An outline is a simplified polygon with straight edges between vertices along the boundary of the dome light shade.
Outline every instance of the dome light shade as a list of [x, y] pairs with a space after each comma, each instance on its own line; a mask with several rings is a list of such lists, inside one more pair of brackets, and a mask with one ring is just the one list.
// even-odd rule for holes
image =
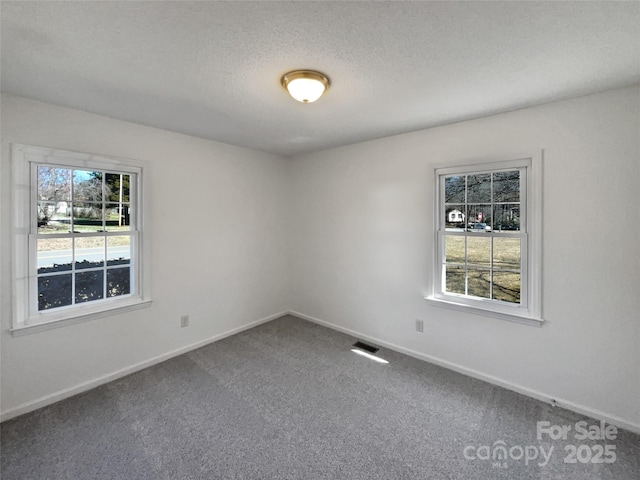
[[302, 103], [312, 103], [319, 99], [330, 85], [328, 77], [319, 72], [307, 70], [296, 70], [283, 75], [281, 82], [283, 86], [293, 98]]

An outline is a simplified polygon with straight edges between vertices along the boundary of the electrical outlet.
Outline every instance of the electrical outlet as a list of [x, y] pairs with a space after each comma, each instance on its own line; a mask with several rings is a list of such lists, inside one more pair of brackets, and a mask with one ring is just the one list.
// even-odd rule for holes
[[180, 320], [180, 325], [182, 328], [190, 326], [189, 325], [189, 316], [187, 315], [183, 315]]
[[424, 324], [423, 320], [417, 319], [415, 321], [415, 328], [417, 332], [424, 332]]

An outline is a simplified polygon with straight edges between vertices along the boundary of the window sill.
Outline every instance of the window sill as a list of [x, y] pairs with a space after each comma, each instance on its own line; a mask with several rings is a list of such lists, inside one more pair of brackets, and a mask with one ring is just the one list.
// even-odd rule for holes
[[544, 320], [540, 318], [531, 317], [507, 313], [490, 310], [442, 299], [433, 297], [425, 297], [425, 300], [431, 305], [469, 313], [527, 325], [537, 327], [541, 327], [544, 322]]
[[10, 329], [12, 336], [16, 337], [49, 330], [71, 325], [77, 324], [96, 319], [137, 310], [151, 306], [153, 300], [141, 300], [138, 298], [124, 304], [124, 302], [109, 306], [104, 306], [100, 310], [80, 311], [76, 311], [63, 318], [47, 320], [25, 325], [20, 325]]

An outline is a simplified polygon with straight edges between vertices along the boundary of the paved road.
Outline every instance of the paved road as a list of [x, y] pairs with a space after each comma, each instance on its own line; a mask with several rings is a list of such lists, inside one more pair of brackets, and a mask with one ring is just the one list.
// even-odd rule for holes
[[[37, 268], [50, 267], [54, 264], [60, 264], [71, 263], [72, 259], [72, 250], [55, 250], [51, 251], [38, 252]], [[100, 261], [104, 261], [104, 248], [99, 247], [95, 248], [76, 249], [76, 261], [81, 261], [86, 260], [95, 262]], [[130, 258], [130, 246], [116, 246], [108, 248], [109, 255], [109, 259]]]

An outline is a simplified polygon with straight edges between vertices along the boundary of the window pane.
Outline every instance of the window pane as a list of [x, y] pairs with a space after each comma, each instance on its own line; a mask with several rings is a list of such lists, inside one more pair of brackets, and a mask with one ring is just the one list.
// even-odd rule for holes
[[467, 224], [467, 230], [474, 232], [487, 232], [492, 230], [492, 210], [491, 205], [471, 205], [468, 207]]
[[477, 174], [467, 176], [467, 203], [480, 203], [491, 202], [491, 174]]
[[106, 226], [107, 231], [130, 231], [130, 204], [117, 204], [111, 203], [106, 205]]
[[72, 302], [72, 274], [63, 274], [59, 275], [44, 276], [38, 278], [38, 310], [43, 310], [70, 305]]
[[68, 233], [70, 229], [70, 214], [69, 203], [65, 201], [37, 201], [37, 234], [60, 233]]
[[37, 170], [37, 200], [70, 201], [71, 183], [71, 169], [50, 167], [40, 165]]
[[476, 266], [481, 266], [489, 268], [491, 263], [491, 237], [476, 237], [469, 236], [467, 239], [467, 262]]
[[445, 177], [445, 203], [461, 203], [465, 202], [465, 176], [453, 176], [451, 177]]
[[75, 269], [98, 268], [104, 266], [105, 252], [104, 237], [87, 237], [83, 238], [75, 238]]
[[97, 271], [92, 271], [76, 273], [76, 286], [75, 303], [82, 303], [103, 298], [104, 276], [104, 270], [99, 270]]
[[107, 238], [107, 266], [129, 264], [131, 259], [131, 238], [128, 236], [111, 236]]
[[491, 275], [489, 270], [482, 270], [468, 269], [468, 294], [471, 295], [484, 298], [490, 298], [490, 279]]
[[107, 199], [111, 202], [119, 203], [124, 202], [129, 202], [130, 194], [129, 192], [130, 188], [130, 175], [126, 174], [122, 174], [106, 173], [105, 185], [107, 193]]
[[494, 231], [520, 231], [520, 204], [500, 204], [494, 206]]
[[520, 172], [516, 170], [514, 171], [493, 173], [493, 180], [494, 202], [520, 202]]
[[71, 270], [72, 258], [72, 239], [39, 239], [37, 242], [37, 274], [58, 272], [67, 270]]
[[125, 267], [123, 268], [115, 268], [107, 270], [107, 296], [112, 297], [122, 295], [126, 295], [130, 293], [130, 267]]
[[445, 238], [445, 256], [447, 264], [453, 263], [464, 264], [465, 262], [465, 237], [461, 236], [456, 236], [446, 235]]
[[79, 202], [73, 202], [73, 215], [74, 231], [79, 233], [86, 232], [92, 232], [103, 231], [103, 213], [102, 204]]
[[465, 294], [465, 272], [464, 267], [456, 266], [452, 266], [446, 265], [446, 289], [445, 291], [450, 293]]
[[504, 272], [494, 272], [493, 279], [493, 298], [497, 300], [516, 303], [520, 302], [520, 273]]
[[102, 202], [102, 183], [103, 173], [101, 172], [93, 171], [73, 170], [73, 198], [74, 202]]
[[463, 230], [465, 226], [465, 217], [466, 219], [464, 204], [458, 205], [450, 205], [445, 208], [445, 229], [456, 229]]
[[521, 252], [521, 241], [519, 238], [501, 237], [494, 238], [493, 251], [493, 262], [494, 268], [498, 268], [520, 270]]

